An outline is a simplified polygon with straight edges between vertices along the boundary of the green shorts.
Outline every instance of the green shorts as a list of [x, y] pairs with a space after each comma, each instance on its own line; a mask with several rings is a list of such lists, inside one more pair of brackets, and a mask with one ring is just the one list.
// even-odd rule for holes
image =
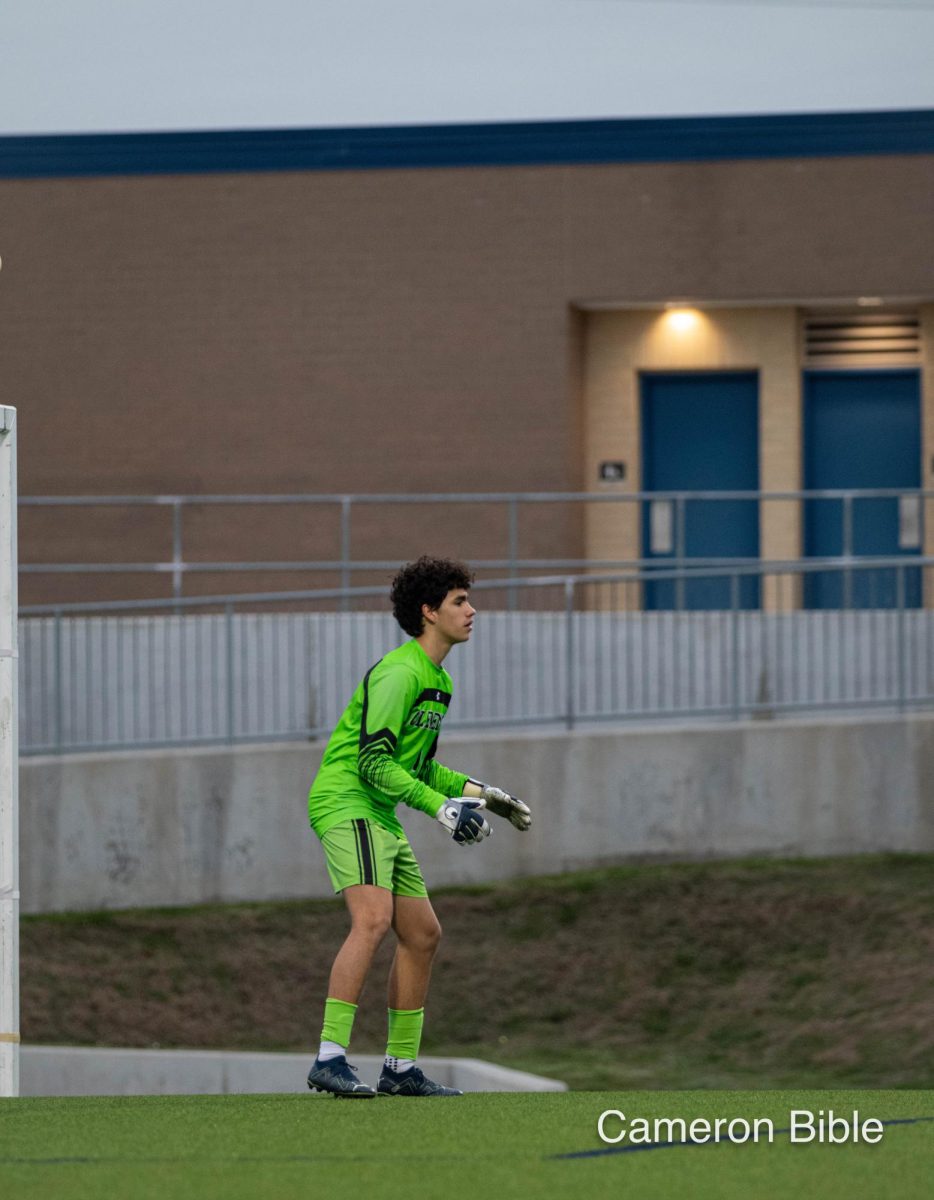
[[321, 835], [329, 874], [335, 892], [339, 893], [349, 886], [367, 884], [384, 888], [399, 896], [427, 897], [428, 893], [418, 864], [408, 840], [391, 833], [373, 820], [359, 818], [342, 822]]

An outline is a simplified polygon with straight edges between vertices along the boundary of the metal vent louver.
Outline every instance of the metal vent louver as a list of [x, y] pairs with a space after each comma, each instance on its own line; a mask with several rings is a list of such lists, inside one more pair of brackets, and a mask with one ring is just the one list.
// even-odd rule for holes
[[916, 365], [920, 360], [920, 325], [917, 311], [858, 311], [804, 313], [804, 358], [806, 366], [853, 366], [862, 365], [870, 367]]

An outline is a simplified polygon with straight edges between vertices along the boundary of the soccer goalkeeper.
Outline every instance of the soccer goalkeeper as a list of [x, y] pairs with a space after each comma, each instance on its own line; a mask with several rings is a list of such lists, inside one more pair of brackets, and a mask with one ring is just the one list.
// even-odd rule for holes
[[[330, 976], [319, 1051], [308, 1075], [308, 1087], [343, 1097], [373, 1098], [377, 1093], [398, 1096], [449, 1096], [461, 1093], [427, 1079], [417, 1064], [430, 971], [442, 932], [413, 852], [394, 811], [399, 800], [437, 820], [458, 846], [475, 846], [491, 833], [483, 808], [525, 831], [532, 824], [529, 808], [513, 795], [442, 766], [434, 759], [441, 725], [451, 700], [452, 679], [441, 665], [452, 646], [469, 640], [476, 610], [469, 601], [471, 574], [462, 563], [424, 557], [400, 569], [390, 589], [394, 616], [411, 640], [378, 661], [359, 684], [330, 739], [309, 795], [309, 822], [322, 843], [333, 888], [344, 896], [352, 926], [334, 961]], [[376, 1089], [360, 1081], [346, 1058], [357, 1004], [375, 952], [391, 927], [398, 939], [388, 983], [388, 1040], [385, 1060]]]

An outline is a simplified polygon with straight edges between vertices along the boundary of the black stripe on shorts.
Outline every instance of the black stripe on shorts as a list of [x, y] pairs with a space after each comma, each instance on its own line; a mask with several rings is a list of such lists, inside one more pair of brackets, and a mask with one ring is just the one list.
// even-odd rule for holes
[[373, 854], [373, 850], [366, 820], [359, 817], [354, 822], [357, 833], [359, 857], [362, 857], [362, 863], [363, 883], [372, 885], [376, 883], [375, 874], [375, 860]]
[[355, 838], [355, 845], [358, 867], [358, 878], [362, 878], [363, 874], [363, 869], [361, 853], [359, 832], [358, 825], [358, 820], [352, 822]]

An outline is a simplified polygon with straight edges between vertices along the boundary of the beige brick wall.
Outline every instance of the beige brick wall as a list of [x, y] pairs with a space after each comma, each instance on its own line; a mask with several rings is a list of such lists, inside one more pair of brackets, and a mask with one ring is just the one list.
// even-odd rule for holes
[[[614, 374], [620, 320], [634, 356], [625, 370], [670, 364], [656, 314], [579, 313], [594, 302], [647, 306], [688, 294], [737, 309], [711, 309], [695, 346], [668, 347], [682, 366], [759, 366], [763, 388], [763, 487], [797, 484], [797, 384], [782, 364], [793, 350], [792, 300], [879, 295], [931, 295], [934, 270], [934, 154], [874, 158], [210, 175], [0, 181], [0, 398], [19, 411], [21, 493], [286, 492], [596, 489], [595, 461], [621, 456], [631, 467], [626, 487], [638, 487], [633, 381], [624, 404]], [[506, 554], [505, 514], [486, 507], [445, 513], [373, 506], [355, 525], [355, 552], [370, 559], [442, 550], [475, 558]], [[330, 558], [337, 545], [335, 521], [325, 514], [282, 510], [273, 517], [242, 512], [191, 516], [191, 556], [206, 559]], [[168, 558], [171, 527], [133, 510], [92, 522], [69, 513], [23, 519], [22, 560]], [[582, 513], [529, 509], [521, 514], [521, 551], [530, 558], [583, 553]], [[585, 517], [591, 551], [625, 555], [636, 548], [635, 521], [602, 511]], [[792, 514], [777, 509], [763, 521], [763, 552], [773, 558], [796, 553], [798, 534]], [[111, 577], [86, 583], [82, 596], [153, 594], [153, 578]], [[22, 600], [78, 597], [78, 580], [26, 578]], [[279, 575], [247, 580], [250, 587], [306, 586], [308, 577]], [[234, 582], [228, 576], [196, 579], [188, 590], [221, 591]]]
[[[795, 491], [801, 487], [801, 395], [797, 312], [793, 307], [691, 310], [692, 324], [680, 330], [672, 312], [642, 310], [590, 312], [587, 321], [585, 384], [585, 475], [596, 489], [606, 494], [628, 495], [641, 490], [640, 373], [661, 370], [757, 370], [760, 382], [760, 488], [769, 492]], [[641, 542], [638, 504], [608, 504], [589, 506], [585, 545], [594, 558], [627, 560], [640, 558]], [[764, 502], [761, 517], [761, 552], [764, 559], [784, 560], [798, 557], [801, 537], [799, 506], [792, 502]], [[626, 461], [626, 479], [620, 483], [597, 483], [598, 463], [609, 458]]]

